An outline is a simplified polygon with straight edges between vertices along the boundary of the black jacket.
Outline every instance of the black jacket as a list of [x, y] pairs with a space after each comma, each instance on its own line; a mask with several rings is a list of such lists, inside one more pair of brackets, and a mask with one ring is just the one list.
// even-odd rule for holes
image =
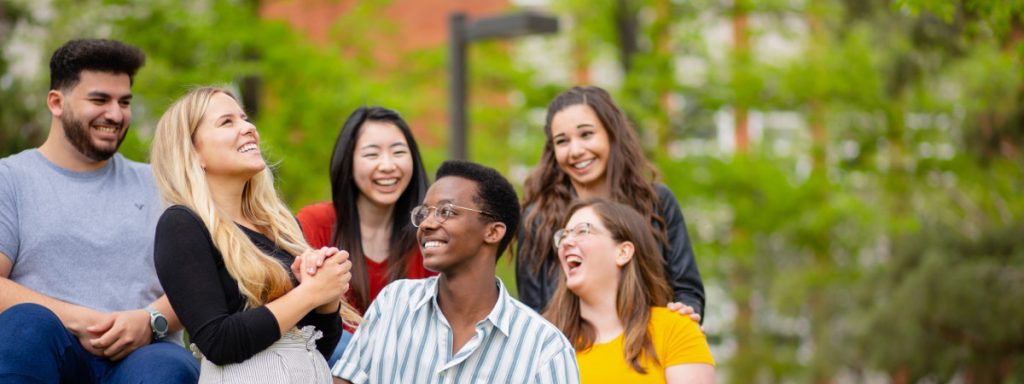
[[[684, 218], [674, 194], [664, 184], [656, 183], [655, 187], [659, 198], [658, 210], [667, 225], [668, 246], [661, 244], [661, 250], [666, 262], [667, 279], [673, 290], [674, 300], [690, 306], [703, 317], [705, 298], [704, 288], [692, 249]], [[516, 273], [519, 300], [539, 312], [543, 311], [557, 287], [561, 271], [557, 266], [557, 258], [548, 258], [539, 272], [534, 273], [522, 256], [524, 251], [523, 242], [525, 228], [521, 225], [520, 234], [517, 244]], [[526, 206], [523, 216], [525, 218], [533, 206]], [[547, 239], [534, 239], [542, 241], [550, 241]]]

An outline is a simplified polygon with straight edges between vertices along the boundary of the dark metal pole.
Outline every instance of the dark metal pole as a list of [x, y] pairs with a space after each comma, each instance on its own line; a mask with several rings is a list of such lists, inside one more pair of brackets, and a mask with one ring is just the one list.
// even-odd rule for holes
[[466, 34], [466, 18], [464, 13], [456, 12], [449, 15], [450, 44], [449, 51], [449, 109], [451, 125], [450, 130], [449, 145], [450, 159], [467, 159], [466, 101], [467, 97], [466, 80], [466, 48], [468, 41]]
[[[261, 108], [260, 100], [262, 88], [262, 79], [258, 72], [246, 74], [238, 80], [238, 84], [242, 105], [250, 119], [255, 120], [259, 115]], [[258, 67], [258, 64], [261, 59], [261, 55], [256, 49], [249, 49], [243, 55], [244, 62]]]

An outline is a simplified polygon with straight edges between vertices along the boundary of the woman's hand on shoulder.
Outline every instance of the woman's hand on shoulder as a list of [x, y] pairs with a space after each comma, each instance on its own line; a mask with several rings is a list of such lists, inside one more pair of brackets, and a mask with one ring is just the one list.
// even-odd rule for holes
[[679, 314], [688, 317], [699, 325], [702, 333], [704, 332], [703, 326], [700, 326], [701, 316], [700, 314], [695, 312], [693, 308], [680, 302], [669, 302], [666, 307], [671, 311]]

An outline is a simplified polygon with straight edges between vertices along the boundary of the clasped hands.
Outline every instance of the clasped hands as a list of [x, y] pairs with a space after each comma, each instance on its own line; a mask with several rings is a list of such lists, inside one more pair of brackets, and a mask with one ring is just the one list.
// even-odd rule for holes
[[[81, 313], [70, 322], [67, 327], [77, 338], [82, 346], [93, 355], [119, 361], [135, 350], [150, 343], [153, 339], [149, 312], [143, 309], [106, 313], [83, 308]], [[291, 271], [301, 284], [311, 285], [310, 291], [315, 293], [318, 313], [329, 313], [338, 309], [339, 302], [349, 287], [351, 263], [347, 252], [332, 247], [306, 251], [296, 259], [291, 266]]]
[[291, 266], [291, 271], [301, 285], [310, 285], [317, 301], [321, 305], [316, 308], [316, 313], [328, 313], [338, 310], [339, 302], [345, 299], [344, 294], [348, 291], [351, 278], [350, 270], [352, 266], [348, 252], [340, 250], [334, 247], [325, 247], [318, 249], [311, 249], [296, 257]]
[[74, 334], [84, 349], [94, 355], [107, 358], [113, 361], [119, 361], [135, 350], [150, 343], [152, 339], [152, 332], [149, 312], [143, 309], [106, 313], [84, 308], [79, 321], [67, 326], [68, 330]]

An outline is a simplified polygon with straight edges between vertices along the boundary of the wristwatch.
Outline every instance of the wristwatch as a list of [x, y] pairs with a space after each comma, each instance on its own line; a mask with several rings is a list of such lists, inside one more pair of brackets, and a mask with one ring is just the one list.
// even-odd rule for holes
[[151, 306], [147, 306], [145, 309], [150, 313], [150, 322], [152, 333], [152, 337], [153, 341], [162, 339], [167, 335], [169, 323], [165, 316], [160, 312]]

